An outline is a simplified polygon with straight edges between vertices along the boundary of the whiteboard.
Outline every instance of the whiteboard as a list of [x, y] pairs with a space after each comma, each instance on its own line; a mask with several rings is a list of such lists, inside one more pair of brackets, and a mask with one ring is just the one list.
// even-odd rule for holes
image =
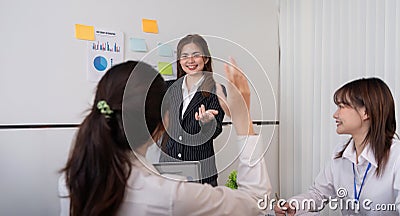
[[[149, 0], [145, 1], [114, 1], [96, 0], [80, 1], [76, 0], [64, 1], [38, 0], [34, 1], [2, 1], [0, 7], [0, 24], [2, 32], [0, 58], [2, 68], [0, 74], [0, 97], [2, 101], [0, 108], [0, 124], [55, 124], [80, 123], [84, 116], [85, 112], [91, 105], [96, 83], [87, 81], [87, 41], [75, 39], [74, 24], [83, 24], [124, 33], [125, 43], [125, 60], [134, 59], [138, 60], [144, 58], [147, 53], [137, 53], [129, 50], [129, 39], [133, 37], [145, 39], [149, 50], [154, 49], [158, 42], [165, 42], [177, 39], [191, 33], [195, 33], [223, 38], [236, 43], [245, 48], [240, 50], [235, 47], [226, 46], [218, 40], [207, 39], [212, 54], [224, 59], [233, 55], [249, 77], [258, 86], [270, 85], [270, 91], [253, 89], [258, 91], [263, 110], [252, 110], [252, 118], [262, 120], [277, 120], [276, 97], [278, 92], [279, 62], [278, 29], [278, 0], [257, 0], [246, 2], [238, 0], [228, 1], [219, 1], [205, 0], [197, 2], [190, 2], [182, 0], [168, 1]], [[141, 18], [158, 20], [159, 34], [152, 34], [142, 32]], [[214, 72], [223, 74], [222, 64], [215, 62]], [[261, 68], [266, 71], [268, 78], [264, 75], [260, 75]], [[258, 100], [253, 93], [252, 104]], [[153, 58], [148, 61], [158, 61]]]
[[9, 195], [0, 197], [0, 215], [28, 215], [32, 216], [59, 215], [60, 209], [60, 203], [58, 195], [58, 184], [59, 172], [65, 165], [72, 140], [77, 130], [76, 128], [68, 128], [66, 129], [1, 130], [0, 131], [0, 169], [2, 173], [0, 180], [0, 191]]

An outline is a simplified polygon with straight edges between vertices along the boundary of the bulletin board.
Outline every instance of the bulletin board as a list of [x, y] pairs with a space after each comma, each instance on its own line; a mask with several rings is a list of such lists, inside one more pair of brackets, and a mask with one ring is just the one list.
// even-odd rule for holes
[[[0, 96], [2, 100], [0, 124], [45, 124], [80, 123], [91, 105], [96, 84], [96, 77], [88, 77], [88, 65], [96, 65], [97, 69], [105, 71], [112, 62], [107, 62], [107, 58], [112, 58], [114, 63], [129, 60], [143, 60], [158, 69], [163, 68], [164, 78], [169, 79], [175, 75], [174, 66], [167, 64], [175, 61], [177, 41], [187, 34], [197, 33], [204, 36], [209, 44], [211, 54], [216, 58], [213, 66], [217, 81], [224, 82], [218, 75], [223, 75], [223, 63], [231, 56], [237, 59], [238, 64], [248, 76], [255, 92], [252, 97], [252, 103], [260, 103], [260, 106], [253, 105], [252, 115], [255, 120], [277, 120], [277, 103], [279, 68], [278, 19], [278, 1], [255, 0], [250, 3], [238, 0], [228, 1], [218, 1], [204, 0], [195, 5], [183, 0], [173, 2], [152, 0], [144, 1], [80, 1], [76, 0], [66, 1], [56, 1], [38, 0], [21, 3], [17, 1], [9, 1], [0, 7], [2, 36], [2, 47], [0, 54], [2, 68], [0, 75]], [[114, 57], [95, 58], [89, 50], [100, 49], [101, 41], [78, 38], [76, 34], [76, 24], [93, 27], [95, 31], [104, 32], [103, 39], [110, 33], [116, 33], [120, 39], [110, 40], [102, 49], [111, 49], [116, 53]]]

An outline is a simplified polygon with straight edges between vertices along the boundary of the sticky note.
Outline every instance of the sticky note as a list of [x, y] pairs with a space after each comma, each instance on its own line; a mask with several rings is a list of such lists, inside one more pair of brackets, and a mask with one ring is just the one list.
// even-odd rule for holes
[[79, 24], [75, 24], [75, 36], [77, 39], [86, 40], [95, 40], [95, 33], [94, 26], [88, 26]]
[[143, 32], [152, 33], [158, 34], [158, 27], [157, 22], [156, 20], [142, 19], [142, 26]]
[[160, 73], [160, 74], [165, 75], [173, 75], [173, 71], [172, 66], [170, 63], [166, 62], [158, 62], [158, 69]]
[[131, 51], [142, 52], [147, 52], [147, 47], [145, 39], [137, 38], [130, 38], [130, 49]]
[[163, 44], [159, 43], [158, 46], [158, 55], [161, 56], [167, 57], [171, 57], [173, 56], [173, 52], [172, 47], [168, 44]]

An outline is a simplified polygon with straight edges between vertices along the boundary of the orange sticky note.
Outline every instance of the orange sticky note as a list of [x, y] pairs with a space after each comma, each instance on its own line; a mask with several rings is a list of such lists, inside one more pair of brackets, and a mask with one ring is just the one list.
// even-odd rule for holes
[[95, 35], [94, 26], [88, 26], [79, 24], [75, 24], [75, 36], [77, 39], [86, 40], [91, 40], [91, 41], [95, 40]]
[[142, 26], [143, 32], [153, 33], [157, 34], [158, 33], [158, 29], [157, 20], [142, 19]]

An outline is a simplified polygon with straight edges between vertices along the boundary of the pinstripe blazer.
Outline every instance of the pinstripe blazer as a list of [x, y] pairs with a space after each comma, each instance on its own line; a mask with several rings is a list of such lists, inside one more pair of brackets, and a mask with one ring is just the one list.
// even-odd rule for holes
[[[182, 118], [182, 106], [183, 102], [182, 85], [184, 79], [182, 78], [174, 82], [167, 91], [167, 95], [170, 105], [169, 114], [170, 112], [169, 125], [167, 130], [168, 138], [164, 150], [169, 157], [164, 154], [161, 154], [160, 159], [161, 162], [172, 161], [200, 161], [201, 165], [201, 170], [203, 178], [203, 183], [208, 183], [213, 180], [217, 180], [217, 171], [215, 163], [215, 158], [214, 154], [213, 141], [222, 131], [222, 121], [225, 114], [215, 93], [216, 87], [213, 88], [209, 97], [203, 97], [200, 86], [190, 102]], [[200, 122], [195, 119], [195, 114], [202, 103], [205, 106], [206, 110], [211, 109], [218, 110], [218, 114], [215, 116], [215, 120], [200, 126]]]

